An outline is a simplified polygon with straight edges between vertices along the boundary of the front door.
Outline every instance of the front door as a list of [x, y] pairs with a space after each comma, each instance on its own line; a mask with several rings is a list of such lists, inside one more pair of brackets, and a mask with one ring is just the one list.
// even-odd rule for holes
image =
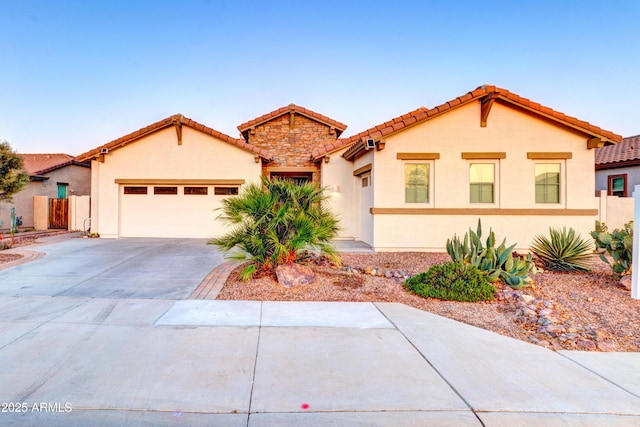
[[360, 194], [358, 206], [359, 208], [358, 216], [359, 222], [359, 239], [373, 247], [373, 216], [370, 211], [370, 208], [373, 207], [373, 196], [372, 177], [371, 173], [360, 175], [359, 180]]

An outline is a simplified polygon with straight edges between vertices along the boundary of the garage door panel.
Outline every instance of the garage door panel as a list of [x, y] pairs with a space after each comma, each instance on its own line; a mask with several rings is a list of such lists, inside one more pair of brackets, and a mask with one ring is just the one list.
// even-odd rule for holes
[[178, 194], [153, 194], [153, 186], [149, 186], [148, 194], [124, 194], [123, 188], [120, 189], [120, 211], [119, 215], [120, 231], [120, 237], [180, 237], [207, 238], [221, 235], [224, 231], [222, 224], [216, 219], [220, 212], [215, 210], [222, 206], [223, 196], [215, 196], [213, 187], [209, 188], [208, 195], [185, 195], [183, 187], [178, 185]]

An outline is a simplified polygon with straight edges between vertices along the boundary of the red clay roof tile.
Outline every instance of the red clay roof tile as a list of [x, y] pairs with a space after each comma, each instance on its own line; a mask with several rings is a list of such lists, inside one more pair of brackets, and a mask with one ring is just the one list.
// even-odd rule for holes
[[[490, 85], [483, 85], [471, 91], [448, 102], [429, 109], [422, 108], [409, 113], [411, 120], [405, 119], [405, 115], [399, 117], [403, 119], [403, 128], [395, 125], [397, 118], [348, 138], [344, 139], [342, 147], [351, 142], [351, 147], [342, 155], [348, 159], [359, 151], [358, 145], [362, 144], [363, 135], [371, 133], [372, 129], [380, 130], [381, 136], [387, 136], [393, 133], [402, 131], [406, 127], [427, 120], [487, 95], [492, 94], [498, 99], [526, 108], [530, 111], [541, 113], [561, 123], [580, 129], [586, 134], [602, 138], [609, 142], [615, 143], [620, 141], [622, 137], [619, 135], [556, 111], [513, 93], [507, 90]], [[321, 157], [324, 151], [320, 150], [316, 157]], [[380, 137], [370, 134], [374, 139]]]
[[252, 127], [256, 126], [277, 117], [281, 116], [290, 112], [296, 112], [309, 118], [324, 124], [330, 127], [336, 127], [338, 137], [348, 126], [328, 117], [303, 107], [298, 106], [292, 103], [285, 107], [279, 108], [271, 112], [258, 117], [242, 124], [237, 127], [240, 132], [244, 134]]
[[180, 114], [176, 114], [133, 132], [82, 154], [77, 157], [78, 161], [83, 162], [96, 158], [102, 151], [105, 148], [111, 151], [122, 147], [137, 140], [142, 137], [165, 128], [171, 126], [175, 123], [183, 125], [210, 135], [227, 143], [238, 146], [244, 150], [257, 154], [266, 159], [272, 158], [270, 153], [266, 150], [247, 143], [242, 139], [233, 138], [227, 135], [185, 117]]
[[606, 168], [606, 165], [617, 166], [616, 163], [640, 160], [640, 135], [631, 137], [623, 138], [621, 142], [617, 144], [602, 147], [595, 150], [595, 164], [602, 166], [599, 168]]
[[412, 117], [409, 117], [405, 120], [403, 122], [404, 126], [408, 126], [416, 122], [417, 122], [417, 120], [415, 116], [410, 116]]
[[40, 175], [77, 162], [75, 157], [62, 153], [52, 153], [50, 154], [22, 154], [19, 156], [23, 158], [24, 168], [30, 175]]

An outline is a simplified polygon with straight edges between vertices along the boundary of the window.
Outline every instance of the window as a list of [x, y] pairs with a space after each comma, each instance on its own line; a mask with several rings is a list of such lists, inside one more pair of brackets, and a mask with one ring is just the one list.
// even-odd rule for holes
[[491, 163], [475, 163], [470, 165], [470, 203], [494, 203], [495, 164]]
[[66, 199], [67, 197], [67, 188], [68, 184], [58, 183], [57, 186], [57, 198], [60, 199]]
[[299, 171], [301, 172], [283, 172], [273, 171], [269, 173], [271, 178], [277, 178], [289, 180], [297, 185], [303, 185], [313, 181], [313, 173], [311, 172]]
[[124, 189], [124, 194], [129, 195], [146, 195], [149, 189], [145, 186], [136, 186], [138, 187], [130, 186], [125, 186]]
[[362, 176], [361, 179], [361, 185], [364, 189], [364, 187], [368, 187], [370, 184], [370, 176], [368, 175], [366, 176]]
[[405, 203], [429, 203], [429, 163], [407, 163], [404, 165], [405, 183]]
[[215, 187], [214, 190], [214, 194], [217, 195], [238, 195], [238, 187]]
[[157, 186], [155, 187], [154, 188], [154, 194], [157, 195], [177, 195], [177, 187], [171, 187]]
[[627, 174], [622, 174], [618, 175], [608, 175], [608, 195], [615, 196], [623, 197], [627, 197], [628, 193], [627, 192]]
[[556, 163], [537, 163], [535, 166], [535, 199], [536, 203], [560, 203], [560, 164]]
[[207, 195], [208, 193], [208, 187], [189, 187], [185, 186], [184, 189], [184, 194], [187, 195]]

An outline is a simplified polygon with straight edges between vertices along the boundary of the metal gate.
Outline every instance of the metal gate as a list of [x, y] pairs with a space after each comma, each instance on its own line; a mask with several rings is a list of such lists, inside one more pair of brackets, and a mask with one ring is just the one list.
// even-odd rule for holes
[[49, 228], [54, 229], [68, 229], [68, 199], [49, 199]]

